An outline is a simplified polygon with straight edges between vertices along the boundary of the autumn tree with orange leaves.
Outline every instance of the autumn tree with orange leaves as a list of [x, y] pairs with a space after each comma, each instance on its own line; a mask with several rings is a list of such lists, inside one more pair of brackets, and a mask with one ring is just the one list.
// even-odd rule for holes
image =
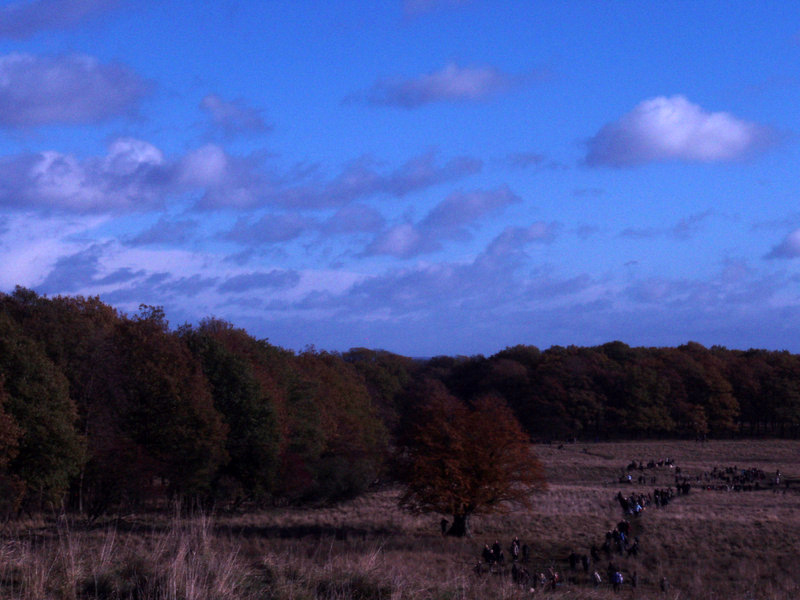
[[397, 453], [399, 473], [406, 487], [400, 499], [401, 506], [414, 512], [433, 512], [453, 516], [453, 521], [446, 534], [459, 537], [469, 535], [470, 516], [505, 511], [520, 507], [529, 507], [532, 494], [546, 487], [543, 467], [532, 451], [529, 439], [504, 401], [496, 396], [483, 396], [468, 405], [448, 393], [442, 383], [429, 381], [415, 391], [413, 415], [406, 425]]

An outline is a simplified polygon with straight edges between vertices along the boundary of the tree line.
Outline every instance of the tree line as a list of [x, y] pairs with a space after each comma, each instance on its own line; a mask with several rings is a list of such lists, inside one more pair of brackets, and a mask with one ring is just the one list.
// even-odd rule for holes
[[257, 339], [223, 321], [212, 319], [171, 331], [161, 308], [143, 306], [135, 316], [124, 315], [95, 298], [43, 297], [19, 287], [12, 294], [0, 295], [0, 509], [7, 514], [56, 505], [95, 516], [120, 507], [141, 507], [175, 498], [224, 503], [332, 501], [359, 493], [377, 477], [384, 462], [388, 440], [387, 431], [359, 371], [339, 355], [311, 350], [293, 353]]
[[[136, 315], [126, 315], [95, 298], [42, 296], [20, 287], [0, 297], [0, 512], [6, 515], [56, 506], [94, 516], [115, 510], [158, 505], [175, 498], [223, 504], [332, 502], [359, 494], [376, 482], [403, 475], [411, 466], [421, 472], [431, 467], [413, 452], [415, 435], [449, 446], [457, 439], [479, 464], [497, 448], [482, 453], [463, 440], [543, 439], [675, 436], [792, 435], [800, 434], [800, 357], [787, 352], [739, 351], [690, 343], [677, 348], [632, 348], [618, 341], [593, 348], [514, 346], [492, 356], [411, 358], [384, 351], [359, 348], [343, 353], [285, 350], [214, 317], [171, 330], [161, 307], [142, 306]], [[410, 506], [431, 503], [420, 489], [403, 499]], [[453, 437], [456, 422], [470, 423], [471, 437]], [[477, 429], [491, 424], [494, 413], [498, 431]]]

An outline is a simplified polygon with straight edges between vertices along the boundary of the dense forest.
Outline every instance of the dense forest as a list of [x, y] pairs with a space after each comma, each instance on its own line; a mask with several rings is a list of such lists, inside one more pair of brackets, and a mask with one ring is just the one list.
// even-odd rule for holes
[[309, 349], [297, 353], [271, 345], [226, 322], [210, 318], [197, 325], [171, 329], [161, 308], [143, 305], [137, 315], [125, 315], [95, 298], [42, 296], [19, 287], [12, 294], [0, 294], [0, 512], [6, 515], [56, 506], [95, 517], [108, 511], [160, 505], [176, 497], [214, 504], [332, 502], [358, 494], [372, 484], [391, 478], [389, 459], [395, 440], [432, 388], [469, 405], [488, 399], [508, 407], [533, 440], [665, 437], [797, 436], [800, 432], [800, 357], [784, 351], [709, 349], [693, 342], [677, 348], [632, 348], [618, 341], [591, 348], [514, 346], [491, 356], [414, 359], [379, 350], [355, 349], [340, 354]]

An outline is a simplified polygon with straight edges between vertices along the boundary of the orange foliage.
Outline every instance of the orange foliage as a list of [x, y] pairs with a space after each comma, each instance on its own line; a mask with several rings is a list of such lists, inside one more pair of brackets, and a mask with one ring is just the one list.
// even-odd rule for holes
[[[506, 510], [516, 505], [529, 506], [531, 494], [546, 487], [543, 467], [533, 453], [527, 436], [509, 408], [501, 398], [484, 395], [468, 406], [451, 395], [436, 381], [427, 384], [427, 400], [419, 406], [399, 452], [400, 471], [407, 487], [400, 501], [402, 506], [416, 512], [434, 512], [453, 515], [458, 523], [471, 515]], [[454, 535], [464, 535], [457, 530]]]

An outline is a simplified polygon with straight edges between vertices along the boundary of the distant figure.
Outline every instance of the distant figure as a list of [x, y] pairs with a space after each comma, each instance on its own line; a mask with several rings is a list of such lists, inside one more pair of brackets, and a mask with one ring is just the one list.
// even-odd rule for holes
[[498, 540], [496, 540], [492, 547], [493, 560], [499, 564], [503, 564], [503, 554], [501, 546]]
[[440, 522], [441, 532], [442, 536], [446, 535], [449, 522], [446, 518], [442, 518]]
[[520, 542], [518, 536], [515, 536], [511, 543], [510, 550], [513, 562], [519, 561], [521, 547], [520, 546]]
[[669, 584], [667, 579], [665, 576], [661, 578], [660, 583], [660, 588], [662, 592], [666, 592], [669, 588]]
[[512, 574], [512, 581], [517, 584], [527, 585], [531, 581], [530, 573], [524, 567], [518, 566], [515, 562], [512, 566], [511, 576]]
[[560, 584], [561, 580], [559, 573], [552, 568], [548, 568], [551, 589], [554, 591], [557, 589], [557, 585]]
[[571, 551], [568, 558], [569, 563], [571, 572], [572, 570], [573, 572], [576, 568], [579, 560], [579, 556], [573, 551]]
[[614, 571], [612, 583], [614, 592], [618, 592], [623, 582], [623, 574], [619, 571]]
[[598, 587], [602, 582], [602, 578], [598, 571], [596, 570], [595, 570], [592, 576], [595, 587]]

